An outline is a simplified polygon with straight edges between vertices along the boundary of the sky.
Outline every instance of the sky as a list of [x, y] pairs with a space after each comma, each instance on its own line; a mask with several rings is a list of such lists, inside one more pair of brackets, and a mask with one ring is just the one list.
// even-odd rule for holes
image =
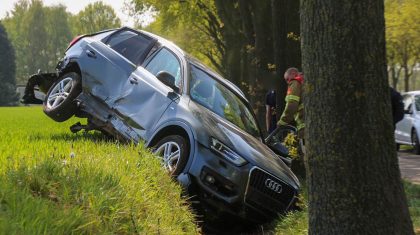
[[[62, 4], [66, 6], [68, 11], [75, 14], [84, 9], [88, 4], [95, 2], [99, 0], [43, 0], [44, 5], [47, 6]], [[112, 6], [117, 15], [121, 20], [122, 26], [129, 26], [134, 27], [134, 20], [126, 14], [124, 12], [123, 8], [125, 0], [101, 0], [106, 4]], [[10, 12], [12, 10], [14, 5], [18, 0], [1, 0], [0, 7], [0, 20], [6, 16], [6, 12]]]

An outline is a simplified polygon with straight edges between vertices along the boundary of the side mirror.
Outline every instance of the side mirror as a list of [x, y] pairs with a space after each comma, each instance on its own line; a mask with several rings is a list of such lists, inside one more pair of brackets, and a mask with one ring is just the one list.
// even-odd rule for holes
[[169, 72], [164, 71], [160, 71], [156, 76], [158, 80], [159, 80], [167, 86], [171, 88], [176, 92], [179, 93], [179, 88], [176, 86], [175, 81], [175, 77], [168, 73]]

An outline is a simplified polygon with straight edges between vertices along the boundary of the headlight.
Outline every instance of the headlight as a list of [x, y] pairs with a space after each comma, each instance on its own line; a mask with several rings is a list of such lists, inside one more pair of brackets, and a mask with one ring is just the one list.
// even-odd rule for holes
[[235, 152], [225, 145], [218, 140], [214, 138], [210, 138], [210, 146], [212, 150], [213, 150], [220, 155], [220, 156], [229, 161], [237, 166], [241, 166], [246, 164], [247, 162], [245, 159], [240, 156]]

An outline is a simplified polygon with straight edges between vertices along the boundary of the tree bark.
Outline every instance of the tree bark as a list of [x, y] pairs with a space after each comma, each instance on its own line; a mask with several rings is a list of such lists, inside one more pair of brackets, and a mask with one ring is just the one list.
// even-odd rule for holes
[[306, 120], [305, 134], [309, 201], [309, 234], [414, 234], [401, 179], [395, 147], [386, 67], [385, 48], [384, 2], [380, 0], [365, 1], [353, 0], [344, 1], [326, 0], [301, 0], [301, 27], [303, 68], [305, 72], [305, 84], [304, 97]]

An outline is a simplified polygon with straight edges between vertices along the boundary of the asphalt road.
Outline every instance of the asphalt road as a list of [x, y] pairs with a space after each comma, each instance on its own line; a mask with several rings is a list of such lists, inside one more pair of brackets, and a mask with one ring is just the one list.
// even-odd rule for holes
[[420, 184], [420, 155], [416, 155], [409, 150], [402, 150], [398, 152], [399, 162], [402, 178], [406, 179], [416, 184]]

